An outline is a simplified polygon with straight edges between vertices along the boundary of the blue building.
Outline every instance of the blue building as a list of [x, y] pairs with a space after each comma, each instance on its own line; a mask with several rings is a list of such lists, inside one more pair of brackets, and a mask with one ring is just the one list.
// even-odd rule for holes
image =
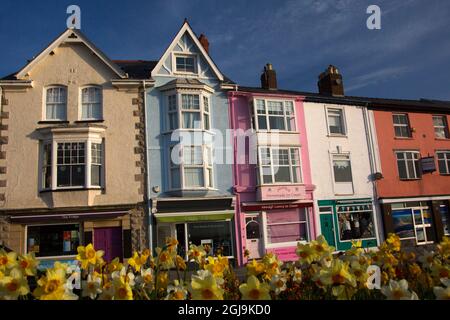
[[231, 162], [233, 149], [230, 145], [232, 138], [226, 134], [229, 123], [228, 101], [226, 90], [232, 89], [234, 84], [222, 74], [209, 55], [209, 42], [203, 34], [197, 38], [186, 20], [181, 28], [152, 70], [150, 84], [145, 97], [146, 114], [147, 179], [147, 188], [151, 216], [149, 229], [152, 247], [163, 246], [167, 237], [175, 237], [179, 242], [179, 254], [186, 257], [190, 244], [205, 245], [211, 253], [231, 257], [235, 256], [234, 206], [232, 168]]

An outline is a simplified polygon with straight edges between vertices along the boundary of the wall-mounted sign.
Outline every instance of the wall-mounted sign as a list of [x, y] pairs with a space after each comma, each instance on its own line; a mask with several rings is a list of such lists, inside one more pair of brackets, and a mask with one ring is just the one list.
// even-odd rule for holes
[[436, 167], [435, 160], [433, 156], [429, 157], [424, 157], [419, 160], [422, 171], [422, 173], [429, 173], [434, 172], [436, 171]]
[[289, 186], [283, 185], [285, 186], [263, 186], [259, 187], [257, 192], [258, 196], [258, 200], [263, 200], [261, 201], [268, 200], [300, 200], [306, 198], [306, 193], [305, 186], [298, 185], [294, 186]]
[[260, 203], [249, 203], [245, 204], [245, 202], [242, 206], [242, 210], [245, 211], [261, 211], [280, 210], [293, 209], [305, 207], [310, 206], [312, 206], [312, 202], [303, 202], [305, 203], [299, 202], [301, 203], [266, 203], [268, 204]]

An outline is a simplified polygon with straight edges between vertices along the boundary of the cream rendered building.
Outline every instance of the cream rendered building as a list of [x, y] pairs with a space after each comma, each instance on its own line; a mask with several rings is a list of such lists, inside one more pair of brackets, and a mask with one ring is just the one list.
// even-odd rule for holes
[[141, 249], [147, 245], [147, 215], [144, 204], [145, 184], [145, 116], [143, 91], [152, 83], [144, 80], [145, 69], [153, 62], [137, 61], [111, 61], [77, 30], [68, 29], [20, 71], [0, 80], [1, 97], [0, 208], [0, 245], [21, 253], [33, 252], [43, 260], [70, 260], [74, 258], [78, 245], [93, 243], [97, 249], [104, 249], [106, 259], [129, 257], [133, 249]]

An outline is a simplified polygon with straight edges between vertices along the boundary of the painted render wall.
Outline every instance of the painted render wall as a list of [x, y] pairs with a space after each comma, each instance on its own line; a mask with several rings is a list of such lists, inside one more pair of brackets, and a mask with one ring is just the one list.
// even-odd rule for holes
[[[135, 125], [139, 119], [132, 114], [138, 106], [132, 104], [133, 98], [137, 98], [137, 91], [131, 92], [119, 91], [111, 86], [110, 80], [118, 77], [107, 66], [96, 57], [82, 44], [61, 45], [55, 51], [55, 55], [46, 57], [31, 70], [30, 75], [34, 86], [23, 92], [14, 92], [10, 90], [3, 90], [9, 105], [3, 106], [4, 111], [9, 112], [8, 127], [9, 142], [5, 145], [7, 169], [6, 177], [7, 183], [5, 209], [46, 208], [61, 202], [65, 207], [125, 204], [135, 204], [142, 201], [142, 195], [139, 194], [140, 182], [135, 180], [135, 176], [142, 172], [135, 164], [141, 157], [133, 150], [137, 147], [136, 136], [139, 132]], [[91, 84], [103, 86], [103, 110], [104, 122], [100, 124], [106, 127], [104, 132], [105, 146], [105, 191], [80, 191], [39, 193], [39, 141], [36, 129], [50, 125], [37, 123], [43, 119], [44, 97], [44, 87], [57, 84], [66, 85], [68, 90], [67, 119], [72, 125], [78, 118], [80, 87]], [[76, 72], [69, 72], [72, 68]]]

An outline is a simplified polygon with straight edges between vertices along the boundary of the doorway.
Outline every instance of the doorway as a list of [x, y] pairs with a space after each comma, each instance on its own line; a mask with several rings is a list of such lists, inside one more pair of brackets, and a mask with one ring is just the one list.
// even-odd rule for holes
[[246, 247], [249, 252], [249, 259], [260, 259], [262, 255], [263, 248], [261, 236], [261, 231], [260, 214], [253, 214], [251, 215], [246, 215]]
[[112, 227], [110, 228], [94, 228], [94, 246], [96, 250], [103, 250], [104, 254], [103, 259], [108, 262], [112, 261], [117, 256], [121, 261], [123, 257], [122, 250], [122, 227]]

